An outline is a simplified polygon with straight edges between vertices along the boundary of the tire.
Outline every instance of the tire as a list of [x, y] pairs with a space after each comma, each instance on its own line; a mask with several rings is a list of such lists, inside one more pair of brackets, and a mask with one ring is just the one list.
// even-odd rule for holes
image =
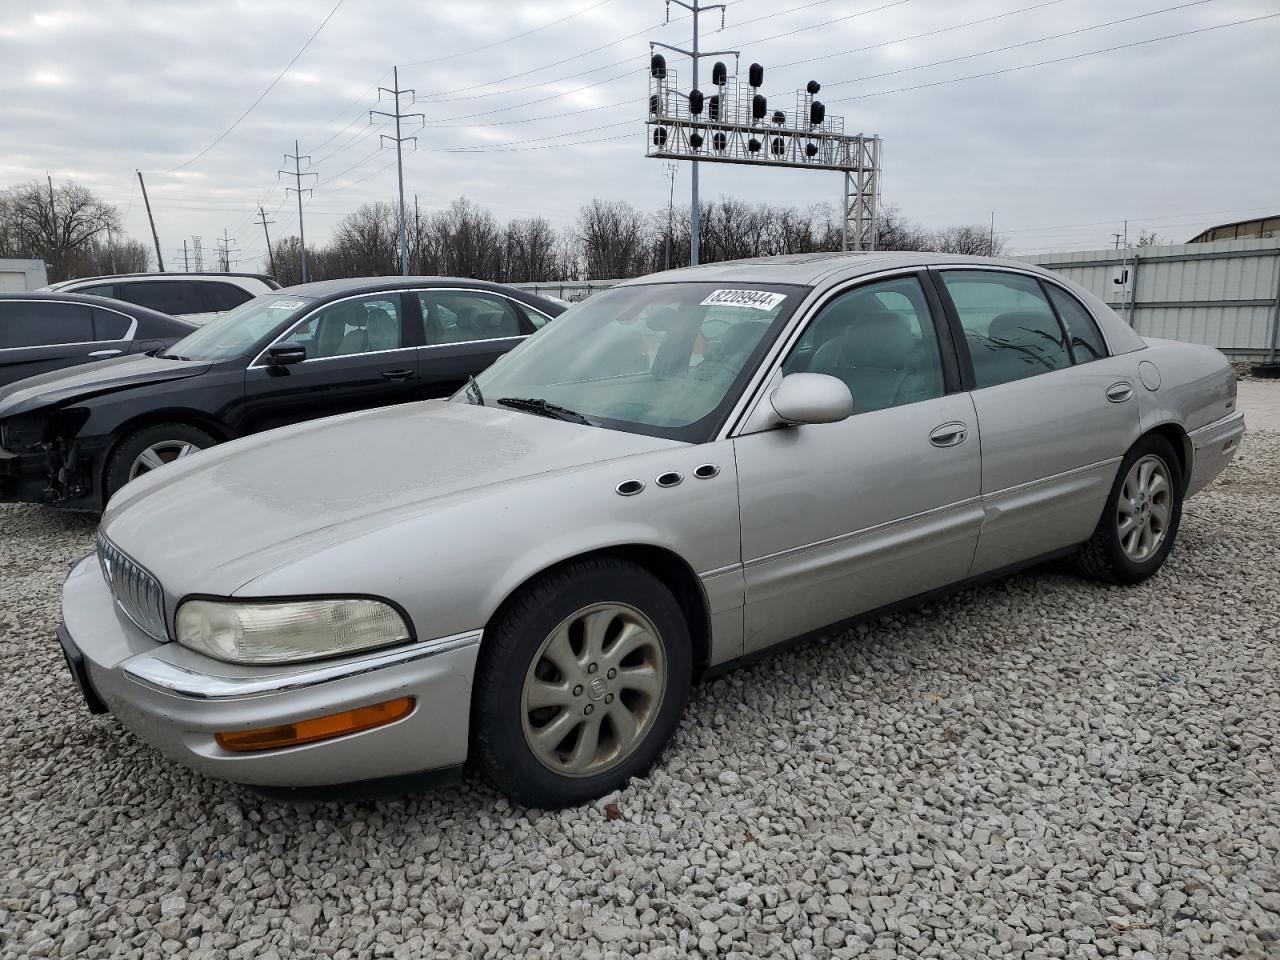
[[674, 733], [690, 693], [692, 656], [688, 624], [672, 591], [645, 569], [629, 562], [604, 558], [576, 561], [534, 580], [505, 605], [486, 631], [473, 693], [473, 754], [491, 782], [514, 801], [530, 807], [557, 808], [580, 804], [616, 789], [648, 771]]
[[[138, 462], [148, 450], [157, 449], [160, 461], [167, 462], [216, 445], [217, 440], [204, 430], [183, 423], [167, 423], [144, 428], [126, 436], [117, 446], [110, 456], [104, 476], [103, 500], [104, 504], [124, 485], [152, 468]], [[167, 455], [171, 450], [174, 456]]]
[[[1140, 439], [1126, 455], [1121, 464], [1101, 518], [1091, 539], [1081, 546], [1073, 559], [1080, 573], [1102, 581], [1120, 585], [1136, 585], [1160, 570], [1173, 545], [1180, 525], [1183, 496], [1183, 480], [1178, 458], [1172, 444], [1163, 436], [1151, 434]], [[1140, 475], [1145, 465], [1152, 465], [1151, 477], [1156, 477], [1162, 466], [1167, 486], [1167, 496], [1141, 488]], [[1158, 541], [1144, 545], [1142, 525], [1149, 516], [1152, 535], [1158, 535]], [[1138, 525], [1136, 531], [1132, 526], [1122, 535], [1126, 518]], [[1130, 493], [1141, 492], [1141, 496], [1133, 499], [1126, 495], [1127, 486]]]

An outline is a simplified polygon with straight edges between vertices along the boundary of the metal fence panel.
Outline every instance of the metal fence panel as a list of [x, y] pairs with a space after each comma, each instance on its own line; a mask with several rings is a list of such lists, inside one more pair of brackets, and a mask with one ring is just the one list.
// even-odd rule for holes
[[1060, 273], [1101, 297], [1143, 335], [1203, 343], [1244, 358], [1263, 358], [1276, 349], [1280, 314], [1280, 238], [1218, 241], [1120, 250], [1109, 249], [1038, 255], [1024, 259]]

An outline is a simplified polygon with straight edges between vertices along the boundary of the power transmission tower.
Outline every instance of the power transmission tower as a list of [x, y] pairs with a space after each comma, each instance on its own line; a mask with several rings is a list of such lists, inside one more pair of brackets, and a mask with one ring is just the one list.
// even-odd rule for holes
[[673, 244], [673, 212], [674, 182], [679, 166], [674, 162], [667, 162], [666, 176], [670, 179], [668, 222], [666, 245], [665, 268], [671, 269], [672, 248]]
[[267, 220], [264, 208], [259, 204], [259, 210], [260, 222], [263, 228], [267, 249], [271, 274], [275, 275], [274, 253], [271, 244], [267, 228], [269, 224], [273, 224], [276, 222]]
[[395, 104], [395, 113], [375, 110], [370, 110], [370, 123], [374, 122], [372, 117], [379, 115], [395, 121], [395, 137], [385, 134], [381, 135], [380, 142], [388, 140], [396, 144], [399, 191], [399, 223], [401, 262], [402, 275], [408, 275], [408, 252], [404, 194], [402, 151], [402, 143], [412, 140], [416, 147], [417, 137], [402, 137], [401, 132], [401, 120], [418, 118], [425, 127], [425, 117], [422, 113], [406, 114], [401, 112], [401, 96], [407, 94], [411, 96], [411, 105], [415, 102], [413, 89], [400, 89], [398, 83], [398, 67], [393, 67], [393, 89], [379, 87], [379, 102], [381, 102], [383, 92], [393, 97]]
[[[721, 29], [724, 29], [724, 13], [727, 5], [723, 3], [705, 5], [696, 0], [690, 3], [685, 0], [667, 0], [667, 19], [669, 23], [669, 6], [673, 2], [691, 12], [693, 24], [692, 49], [688, 50], [663, 43], [650, 41], [650, 46], [662, 47], [690, 58], [692, 66], [692, 90], [698, 90], [698, 68], [701, 57], [728, 55], [739, 56], [739, 51], [728, 50], [699, 52], [699, 15], [703, 12], [717, 9], [721, 10]], [[691, 162], [692, 198], [690, 222], [691, 240], [690, 265], [697, 265], [699, 261], [700, 227], [699, 184], [699, 164], [696, 159]]]
[[222, 272], [226, 273], [230, 272], [231, 254], [240, 252], [238, 248], [233, 248], [229, 245], [236, 238], [230, 238], [226, 235], [228, 231], [224, 227], [224, 237], [216, 240], [220, 244], [219, 251], [219, 258], [221, 265]]
[[195, 272], [202, 272], [203, 266], [202, 237], [193, 235], [192, 238], [192, 259], [194, 263]]
[[140, 170], [136, 170], [153, 236], [153, 240], [157, 256], [158, 268], [159, 272], [164, 272], [164, 265], [157, 233], [143, 177]]
[[285, 154], [285, 159], [294, 161], [294, 171], [280, 170], [278, 174], [292, 177], [296, 180], [294, 187], [286, 187], [286, 196], [289, 191], [295, 192], [298, 197], [298, 210], [300, 245], [301, 281], [307, 283], [308, 278], [303, 221], [302, 193], [314, 194], [312, 188], [301, 188], [301, 181], [304, 176], [319, 176], [315, 173], [303, 173], [300, 169], [300, 164], [303, 159], [310, 160], [310, 156], [300, 156], [298, 141], [295, 139], [295, 155]]

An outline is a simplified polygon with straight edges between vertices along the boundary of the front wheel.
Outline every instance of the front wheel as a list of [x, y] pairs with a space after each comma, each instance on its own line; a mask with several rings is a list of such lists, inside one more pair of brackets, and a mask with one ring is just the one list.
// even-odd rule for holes
[[1142, 438], [1132, 447], [1122, 462], [1102, 516], [1092, 538], [1079, 549], [1075, 559], [1078, 568], [1087, 575], [1112, 583], [1130, 585], [1142, 582], [1160, 569], [1173, 545], [1180, 523], [1183, 494], [1181, 473], [1173, 446], [1166, 438], [1153, 434]]
[[144, 428], [127, 436], [112, 453], [104, 477], [104, 503], [127, 483], [145, 474], [216, 444], [215, 438], [203, 430], [181, 423], [167, 423]]
[[577, 561], [534, 582], [509, 604], [487, 631], [476, 680], [474, 711], [476, 756], [488, 776], [503, 792], [524, 805], [548, 808], [575, 805], [618, 788], [650, 768], [675, 730], [688, 696], [693, 668], [688, 624], [672, 592], [646, 569], [617, 559]]

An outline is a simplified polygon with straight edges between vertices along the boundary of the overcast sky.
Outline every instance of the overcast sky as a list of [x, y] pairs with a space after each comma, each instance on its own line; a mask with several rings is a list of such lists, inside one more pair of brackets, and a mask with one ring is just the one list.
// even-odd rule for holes
[[[168, 0], [0, 0], [0, 186], [46, 175], [83, 182], [120, 207], [133, 237], [150, 239], [134, 169], [145, 173], [167, 266], [178, 260], [183, 239], [201, 234], [209, 265], [216, 236], [229, 229], [244, 269], [258, 268], [265, 245], [252, 217], [263, 202], [276, 235], [297, 230], [297, 206], [276, 174], [296, 136], [319, 178], [304, 205], [308, 239], [324, 240], [340, 217], [363, 201], [395, 196], [394, 151], [381, 150], [367, 113], [395, 63], [428, 120], [415, 153], [405, 156], [406, 193], [430, 211], [464, 194], [501, 217], [542, 215], [564, 226], [593, 195], [656, 210], [668, 201], [663, 163], [643, 156], [648, 39], [688, 46], [692, 25], [675, 3], [666, 26], [662, 0], [564, 0], [553, 2], [345, 0], [288, 72], [232, 132], [190, 164], [259, 97], [332, 10], [336, 0], [179, 3]], [[743, 65], [762, 62], [770, 105], [793, 105], [796, 89], [817, 78], [830, 115], [843, 115], [847, 132], [877, 133], [884, 139], [883, 199], [931, 227], [994, 220], [1017, 252], [1101, 247], [1128, 217], [1131, 236], [1145, 225], [1172, 241], [1185, 240], [1206, 225], [1280, 211], [1280, 17], [959, 82], [948, 81], [1279, 13], [1275, 0], [767, 0], [729, 2], [722, 33], [718, 11], [704, 14], [703, 49], [741, 48]], [[702, 194], [799, 205], [839, 202], [840, 174], [701, 165]], [[688, 164], [676, 176], [676, 198], [688, 203]], [[689, 67], [672, 57], [684, 86]]]

